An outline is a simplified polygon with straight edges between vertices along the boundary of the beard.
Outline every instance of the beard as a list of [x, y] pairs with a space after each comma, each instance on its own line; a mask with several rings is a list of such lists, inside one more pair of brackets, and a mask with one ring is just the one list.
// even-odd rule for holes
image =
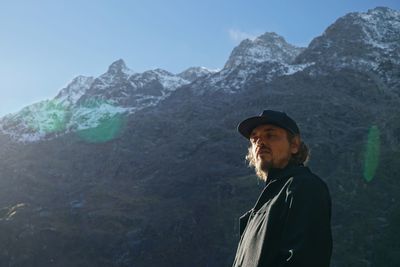
[[256, 172], [260, 178], [265, 179], [268, 177], [268, 173], [271, 168], [273, 168], [273, 164], [272, 161], [268, 161], [264, 159], [260, 158], [257, 158], [255, 163], [254, 165]]
[[[288, 158], [283, 158], [278, 160], [273, 158], [273, 157], [267, 159], [262, 156], [261, 156], [257, 158], [256, 157], [256, 162], [255, 166], [257, 170], [263, 172], [267, 177], [269, 171], [274, 168], [283, 168], [289, 162], [290, 158], [290, 156], [286, 157]], [[286, 164], [283, 163], [287, 162], [286, 163]]]
[[249, 161], [249, 166], [254, 168], [256, 172], [256, 175], [262, 180], [266, 181], [269, 173], [271, 169], [276, 168], [281, 168], [283, 167], [279, 167], [282, 165], [280, 160], [276, 161], [270, 149], [266, 147], [263, 147], [265, 148], [267, 153], [261, 153], [266, 155], [257, 155], [257, 154], [253, 145], [248, 148], [248, 152], [245, 159]]
[[273, 169], [273, 165], [272, 161], [268, 161], [261, 159], [259, 159], [257, 163], [257, 164], [256, 168], [263, 172], [268, 173], [268, 172], [272, 167]]

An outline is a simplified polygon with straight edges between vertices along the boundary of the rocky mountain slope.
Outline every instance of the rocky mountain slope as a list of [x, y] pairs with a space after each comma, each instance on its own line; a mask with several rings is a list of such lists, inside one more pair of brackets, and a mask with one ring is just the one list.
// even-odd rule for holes
[[137, 73], [126, 67], [125, 62], [121, 59], [111, 64], [107, 72], [96, 78], [91, 77], [79, 76], [74, 79], [64, 88], [59, 93], [54, 99], [42, 101], [26, 107], [19, 112], [5, 116], [0, 120], [1, 130], [15, 140], [22, 142], [33, 142], [50, 139], [67, 133], [99, 127], [108, 119], [125, 114], [132, 114], [141, 109], [154, 106], [167, 97], [175, 90], [183, 85], [188, 84], [196, 79], [210, 74], [214, 72], [205, 68], [191, 68], [179, 74], [175, 75], [164, 70], [158, 69]]
[[231, 266], [238, 239], [238, 217], [252, 207], [263, 185], [246, 166], [244, 159], [247, 142], [236, 133], [236, 124], [244, 118], [258, 114], [264, 108], [284, 110], [298, 121], [304, 139], [311, 149], [310, 168], [328, 183], [332, 196], [334, 248], [331, 266], [398, 266], [399, 243], [396, 238], [400, 212], [398, 205], [400, 189], [399, 176], [400, 127], [399, 102], [400, 64], [398, 58], [400, 31], [400, 12], [386, 8], [377, 8], [364, 13], [352, 13], [340, 18], [306, 48], [296, 48], [274, 33], [266, 33], [253, 41], [245, 40], [233, 51], [224, 68], [216, 72], [202, 70], [174, 75], [160, 69], [137, 74], [127, 69], [122, 60], [113, 63], [105, 74], [97, 78], [78, 77], [52, 100], [44, 101], [1, 119], [0, 189], [0, 266], [9, 266]]

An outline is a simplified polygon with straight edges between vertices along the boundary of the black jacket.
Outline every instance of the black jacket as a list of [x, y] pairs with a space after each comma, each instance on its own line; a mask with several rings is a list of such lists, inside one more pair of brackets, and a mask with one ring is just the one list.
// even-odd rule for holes
[[326, 184], [306, 167], [290, 164], [283, 169], [274, 169], [269, 172], [267, 183], [254, 207], [240, 218], [240, 233], [241, 237], [234, 262], [233, 267], [329, 267], [332, 248], [332, 240], [330, 223], [331, 215], [331, 198]]

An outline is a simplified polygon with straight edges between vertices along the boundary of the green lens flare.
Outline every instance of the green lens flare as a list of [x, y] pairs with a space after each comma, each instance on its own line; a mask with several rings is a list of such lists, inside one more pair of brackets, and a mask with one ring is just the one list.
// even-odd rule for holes
[[370, 182], [374, 177], [379, 163], [380, 151], [380, 132], [377, 126], [373, 125], [369, 130], [364, 159], [364, 179], [368, 182]]
[[83, 130], [78, 132], [79, 137], [88, 142], [93, 143], [100, 143], [109, 141], [115, 138], [121, 131], [123, 123], [123, 118], [121, 114], [117, 114], [110, 118], [103, 118], [96, 127]]
[[71, 132], [76, 132], [79, 137], [88, 142], [106, 142], [115, 138], [121, 132], [121, 128], [125, 125], [124, 121], [126, 117], [124, 115], [129, 109], [117, 105], [109, 100], [91, 98], [73, 106], [64, 103], [57, 100], [48, 100], [37, 103], [23, 109], [20, 113], [15, 116], [15, 120], [19, 121], [22, 124], [31, 132], [39, 134], [41, 136], [49, 136]]
[[69, 114], [66, 108], [61, 104], [57, 103], [53, 101], [43, 101], [43, 102], [33, 105], [29, 108], [23, 109], [21, 118], [24, 123], [29, 128], [37, 132], [41, 132], [47, 134], [61, 132], [65, 130]]
[[106, 142], [111, 140], [118, 136], [121, 131], [124, 124], [124, 121], [126, 109], [116, 106], [110, 101], [99, 99], [88, 99], [82, 104], [74, 115], [74, 120], [77, 121], [81, 128], [77, 133], [80, 138], [87, 142], [96, 143]]

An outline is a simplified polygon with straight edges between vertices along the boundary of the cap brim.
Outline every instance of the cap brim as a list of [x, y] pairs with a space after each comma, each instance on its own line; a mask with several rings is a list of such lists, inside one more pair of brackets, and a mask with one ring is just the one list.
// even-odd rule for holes
[[276, 126], [284, 128], [280, 123], [270, 118], [263, 116], [255, 116], [257, 117], [253, 117], [246, 119], [239, 124], [237, 128], [238, 132], [244, 136], [245, 138], [250, 139], [250, 135], [253, 130], [257, 127], [261, 125], [268, 124], [276, 125]]

